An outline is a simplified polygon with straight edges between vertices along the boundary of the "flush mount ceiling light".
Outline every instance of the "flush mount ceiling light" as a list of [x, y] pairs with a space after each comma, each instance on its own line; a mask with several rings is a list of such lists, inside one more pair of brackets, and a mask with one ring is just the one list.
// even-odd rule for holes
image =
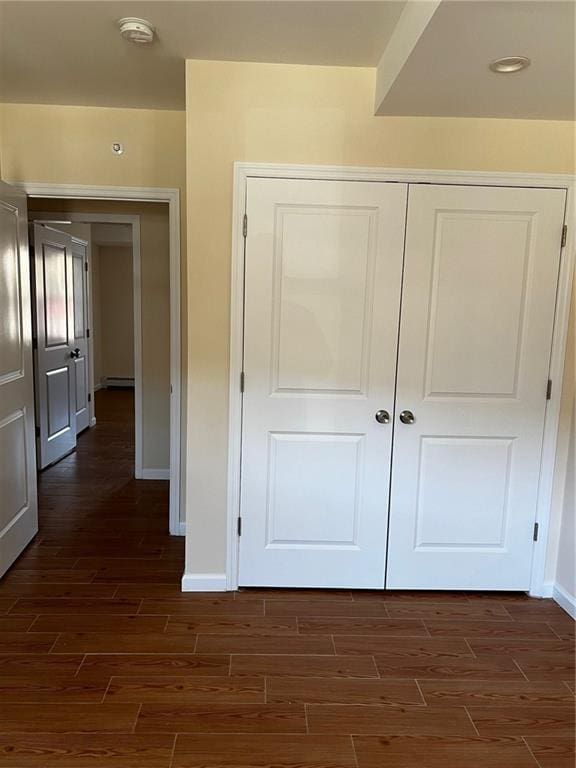
[[527, 68], [531, 62], [529, 58], [522, 56], [509, 56], [496, 59], [489, 64], [490, 70], [497, 73], [511, 73], [520, 71]]
[[155, 28], [151, 23], [144, 19], [131, 17], [127, 17], [119, 20], [117, 23], [123, 38], [132, 42], [140, 44], [148, 44], [153, 42], [155, 33]]

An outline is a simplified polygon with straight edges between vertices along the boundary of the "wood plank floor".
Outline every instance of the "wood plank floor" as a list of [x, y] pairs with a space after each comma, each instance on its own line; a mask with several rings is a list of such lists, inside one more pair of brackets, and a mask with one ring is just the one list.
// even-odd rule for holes
[[133, 480], [133, 404], [129, 392], [111, 391], [97, 393], [98, 426], [80, 437], [77, 452], [42, 474], [40, 481], [40, 534], [0, 583], [0, 766], [14, 768], [434, 768], [574, 768], [574, 624], [555, 603], [515, 594], [415, 593], [252, 589], [232, 594], [181, 594], [179, 584], [183, 568], [183, 539], [168, 537], [167, 483]]

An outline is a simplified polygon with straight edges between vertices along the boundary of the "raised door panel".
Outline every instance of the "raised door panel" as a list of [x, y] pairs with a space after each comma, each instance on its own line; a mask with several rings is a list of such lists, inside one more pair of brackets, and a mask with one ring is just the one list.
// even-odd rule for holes
[[[344, 206], [329, 208], [277, 206], [275, 229], [277, 234], [273, 304], [273, 353], [274, 391], [307, 392], [365, 393], [367, 380], [367, 347], [373, 301], [372, 292], [374, 275], [376, 211]], [[314, 243], [313, 259], [309, 252]]]

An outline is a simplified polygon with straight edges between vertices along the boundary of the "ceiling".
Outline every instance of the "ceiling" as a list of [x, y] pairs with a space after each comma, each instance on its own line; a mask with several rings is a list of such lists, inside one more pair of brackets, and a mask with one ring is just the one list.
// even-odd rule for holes
[[[340, 66], [376, 66], [383, 88], [377, 91], [377, 115], [474, 116], [574, 120], [576, 5], [572, 0], [395, 0], [203, 0], [159, 0], [144, 2], [137, 0], [0, 0], [0, 101], [165, 109], [185, 109], [185, 58]], [[115, 24], [121, 16], [143, 16], [157, 27], [158, 38], [152, 46], [142, 48], [121, 39]], [[512, 75], [496, 75], [487, 68], [490, 61], [505, 54], [530, 56], [533, 66]]]
[[[379, 108], [378, 115], [469, 116], [575, 120], [575, 2], [527, 0], [496, 2], [486, 0], [475, 2], [442, 2], [414, 47]], [[499, 56], [528, 56], [533, 63], [526, 70], [506, 75], [493, 73], [487, 65]]]
[[[185, 109], [184, 62], [185, 58], [350, 66], [375, 66], [401, 14], [405, 2], [292, 2], [162, 1], [152, 2], [126, 1], [26, 2], [1, 2], [3, 23], [0, 38], [0, 82], [3, 100], [10, 102], [70, 104], [171, 109]], [[157, 27], [158, 39], [152, 46], [138, 46], [122, 40], [116, 27], [116, 21], [123, 16], [145, 17]]]

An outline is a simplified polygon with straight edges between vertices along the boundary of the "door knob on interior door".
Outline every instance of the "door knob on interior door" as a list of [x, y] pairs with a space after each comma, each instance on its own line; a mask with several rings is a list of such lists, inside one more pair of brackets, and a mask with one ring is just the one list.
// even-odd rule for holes
[[71, 350], [70, 355], [71, 358], [79, 358], [81, 353], [81, 350], [78, 348], [74, 348], [76, 349]]
[[375, 413], [375, 418], [378, 423], [383, 424], [389, 423], [390, 419], [390, 416], [388, 411], [384, 410], [380, 410]]
[[400, 413], [399, 417], [400, 421], [404, 424], [412, 424], [416, 421], [414, 415], [410, 410], [405, 410]]

